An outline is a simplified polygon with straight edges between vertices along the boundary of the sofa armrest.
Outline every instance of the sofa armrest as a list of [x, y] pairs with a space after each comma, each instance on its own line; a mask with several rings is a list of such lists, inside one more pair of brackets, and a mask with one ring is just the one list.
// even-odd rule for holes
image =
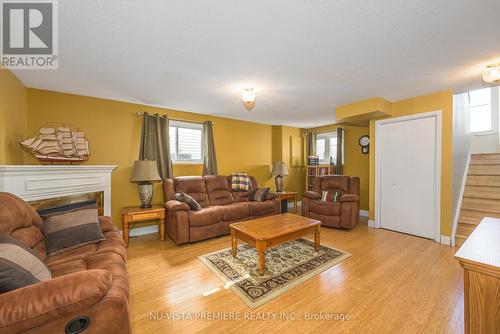
[[359, 201], [359, 196], [354, 194], [344, 194], [346, 195], [342, 195], [339, 200], [341, 202], [355, 202]]
[[317, 192], [313, 191], [307, 191], [303, 193], [303, 197], [306, 197], [310, 199], [319, 199], [321, 198], [321, 194]]
[[279, 197], [277, 193], [275, 192], [268, 192], [268, 194], [266, 196], [265, 200], [271, 200], [275, 198], [278, 198]]
[[1, 294], [0, 297], [0, 332], [21, 332], [29, 329], [88, 308], [101, 300], [106, 294], [112, 283], [112, 276], [109, 271], [98, 269], [93, 269], [69, 274]]
[[165, 203], [165, 207], [167, 211], [180, 211], [178, 210], [188, 211], [190, 210], [189, 205], [186, 203], [175, 200], [170, 200]]

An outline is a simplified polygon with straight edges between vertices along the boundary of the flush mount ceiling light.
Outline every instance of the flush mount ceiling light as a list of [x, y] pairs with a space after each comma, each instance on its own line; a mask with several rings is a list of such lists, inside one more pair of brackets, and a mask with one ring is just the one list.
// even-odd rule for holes
[[492, 83], [500, 83], [500, 63], [495, 63], [497, 64], [493, 64], [486, 66], [486, 68], [482, 74], [482, 77], [485, 82]]
[[255, 91], [253, 87], [244, 87], [242, 90], [241, 94], [241, 98], [243, 102], [244, 107], [248, 110], [252, 110], [255, 105], [255, 101], [256, 97]]

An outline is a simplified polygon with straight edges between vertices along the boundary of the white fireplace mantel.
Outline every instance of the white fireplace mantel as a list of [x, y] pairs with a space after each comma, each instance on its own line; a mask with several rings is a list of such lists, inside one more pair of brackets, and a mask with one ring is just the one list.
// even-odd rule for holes
[[27, 201], [33, 201], [59, 197], [68, 196], [100, 191], [104, 191], [104, 215], [111, 215], [111, 173], [117, 167], [114, 165], [0, 165], [0, 191], [12, 193]]

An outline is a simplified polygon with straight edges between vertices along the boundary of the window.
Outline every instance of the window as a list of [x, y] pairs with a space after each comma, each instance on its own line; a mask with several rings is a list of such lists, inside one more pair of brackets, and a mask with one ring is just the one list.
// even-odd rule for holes
[[316, 141], [316, 152], [319, 158], [320, 164], [329, 164], [332, 160], [335, 165], [337, 161], [337, 136], [336, 132], [325, 133], [317, 134]]
[[175, 121], [171, 121], [169, 129], [170, 149], [171, 156], [173, 163], [203, 163], [203, 124]]
[[470, 118], [470, 131], [474, 133], [481, 132], [486, 132], [493, 131], [492, 112], [492, 94], [491, 88], [486, 88], [469, 92]]

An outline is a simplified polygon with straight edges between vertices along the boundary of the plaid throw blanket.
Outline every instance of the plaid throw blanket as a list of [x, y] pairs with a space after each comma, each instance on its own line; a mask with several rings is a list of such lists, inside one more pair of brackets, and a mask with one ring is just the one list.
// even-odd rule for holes
[[232, 173], [231, 176], [231, 180], [232, 190], [235, 191], [248, 191], [251, 187], [250, 183], [250, 179], [247, 173], [240, 172], [238, 173]]

